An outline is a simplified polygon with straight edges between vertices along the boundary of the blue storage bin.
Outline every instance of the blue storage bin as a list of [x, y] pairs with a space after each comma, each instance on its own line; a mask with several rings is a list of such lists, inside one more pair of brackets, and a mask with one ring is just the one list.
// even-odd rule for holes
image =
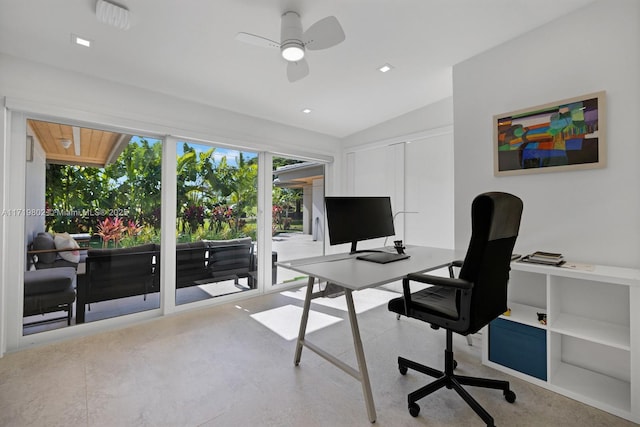
[[542, 329], [499, 318], [491, 322], [489, 326], [489, 360], [523, 373], [546, 381], [547, 377], [546, 350], [546, 331]]

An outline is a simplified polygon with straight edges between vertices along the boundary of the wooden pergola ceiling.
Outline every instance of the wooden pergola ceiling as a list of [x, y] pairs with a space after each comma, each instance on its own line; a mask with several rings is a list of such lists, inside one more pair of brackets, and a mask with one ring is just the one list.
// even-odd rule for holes
[[47, 163], [88, 166], [95, 167], [103, 167], [115, 160], [128, 144], [132, 135], [93, 129], [29, 119], [28, 125], [33, 134], [44, 150]]

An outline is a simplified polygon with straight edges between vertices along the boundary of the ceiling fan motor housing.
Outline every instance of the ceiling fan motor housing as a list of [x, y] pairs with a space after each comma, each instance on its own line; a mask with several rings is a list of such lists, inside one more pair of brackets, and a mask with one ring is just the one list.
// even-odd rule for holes
[[301, 60], [304, 56], [305, 51], [302, 39], [303, 32], [299, 13], [291, 11], [283, 13], [282, 17], [281, 36], [281, 53], [284, 59], [294, 62]]

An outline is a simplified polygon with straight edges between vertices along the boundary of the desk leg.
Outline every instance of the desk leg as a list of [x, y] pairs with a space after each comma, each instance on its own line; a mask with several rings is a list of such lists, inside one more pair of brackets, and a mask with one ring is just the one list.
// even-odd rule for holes
[[313, 288], [315, 280], [315, 278], [310, 276], [308, 279], [306, 294], [304, 302], [303, 310], [295, 354], [294, 361], [294, 365], [298, 366], [300, 361], [306, 332], [306, 328], [308, 320]]
[[356, 313], [352, 295], [352, 290], [348, 289], [345, 289], [345, 294], [353, 338], [355, 350], [360, 376], [367, 411], [370, 422], [374, 423], [376, 420], [376, 412], [369, 377], [362, 343], [359, 331], [359, 327], [357, 321]]

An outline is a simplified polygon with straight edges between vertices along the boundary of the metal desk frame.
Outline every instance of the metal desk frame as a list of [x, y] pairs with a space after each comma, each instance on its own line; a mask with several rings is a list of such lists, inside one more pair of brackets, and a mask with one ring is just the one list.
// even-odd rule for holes
[[[461, 255], [454, 250], [413, 246], [408, 246], [407, 251], [411, 258], [386, 264], [380, 264], [355, 259], [356, 255], [342, 254], [308, 258], [277, 263], [278, 265], [304, 274], [309, 276], [293, 365], [299, 366], [303, 347], [306, 347], [351, 376], [361, 382], [369, 421], [373, 424], [376, 420], [376, 411], [353, 299], [352, 291], [375, 287], [401, 279], [408, 273], [432, 271], [443, 267]], [[305, 339], [311, 301], [324, 295], [322, 292], [312, 292], [316, 279], [327, 281], [343, 289], [345, 294], [358, 368], [356, 369]]]

